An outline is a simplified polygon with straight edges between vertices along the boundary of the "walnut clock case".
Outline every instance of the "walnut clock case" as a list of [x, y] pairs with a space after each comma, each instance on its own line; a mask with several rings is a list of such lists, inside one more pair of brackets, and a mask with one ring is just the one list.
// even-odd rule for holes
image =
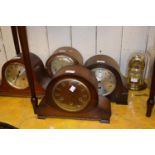
[[82, 66], [83, 62], [83, 58], [79, 51], [74, 48], [70, 47], [61, 47], [54, 51], [54, 52], [49, 58], [46, 62], [46, 66], [48, 73], [51, 77], [59, 71], [62, 67], [70, 65], [76, 65], [81, 64]]
[[[0, 95], [5, 96], [14, 96], [27, 97], [31, 95], [30, 92], [30, 88], [28, 82], [27, 76], [22, 54], [18, 54], [17, 56], [10, 60], [5, 63], [2, 68], [2, 78], [0, 86]], [[40, 58], [34, 54], [32, 53], [30, 53], [31, 64], [33, 69], [33, 74], [36, 91], [36, 93], [38, 97], [42, 97], [45, 93], [45, 90], [50, 80], [42, 62]]]
[[54, 117], [66, 118], [81, 119], [94, 120], [98, 120], [102, 122], [110, 122], [111, 110], [110, 102], [106, 97], [98, 96], [97, 89], [97, 81], [95, 77], [90, 70], [89, 70], [82, 66], [78, 65], [73, 65], [71, 66], [66, 66], [59, 70], [52, 79], [48, 86], [46, 90], [46, 93], [44, 97], [36, 109], [36, 114], [37, 114], [39, 118]]
[[120, 71], [119, 66], [116, 61], [112, 58], [106, 55], [95, 55], [97, 56], [93, 56], [86, 61], [85, 66], [92, 71], [95, 75], [98, 82], [98, 94], [104, 96], [108, 97], [110, 100], [119, 104], [127, 104], [128, 96], [128, 91], [125, 79], [121, 74]]

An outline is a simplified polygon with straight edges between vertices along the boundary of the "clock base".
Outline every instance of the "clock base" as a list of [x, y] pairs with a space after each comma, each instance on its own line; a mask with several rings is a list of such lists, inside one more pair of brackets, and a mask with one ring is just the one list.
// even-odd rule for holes
[[100, 96], [99, 99], [99, 104], [95, 107], [92, 109], [87, 111], [73, 112], [67, 112], [60, 109], [54, 107], [54, 106], [47, 104], [46, 99], [44, 98], [39, 105], [36, 110], [36, 114], [37, 114], [39, 119], [52, 118], [65, 118], [83, 120], [97, 120], [101, 122], [102, 123], [110, 123], [111, 111], [111, 105], [108, 99], [104, 97]]

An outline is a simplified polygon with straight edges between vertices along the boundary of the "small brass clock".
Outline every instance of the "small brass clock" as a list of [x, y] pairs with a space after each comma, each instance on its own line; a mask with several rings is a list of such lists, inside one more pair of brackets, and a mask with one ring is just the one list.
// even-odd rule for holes
[[145, 82], [145, 72], [147, 64], [146, 57], [146, 55], [142, 53], [134, 53], [131, 57], [128, 64], [128, 88], [131, 90], [141, 90], [146, 88], [147, 86]]
[[60, 47], [62, 48], [58, 48], [53, 54], [53, 55], [50, 56], [46, 63], [46, 66], [48, 73], [51, 77], [55, 74], [62, 68], [65, 66], [79, 64], [83, 64], [83, 60], [82, 56], [79, 51], [74, 48], [70, 47]]
[[106, 55], [98, 55], [90, 57], [87, 61], [86, 60], [85, 66], [91, 70], [94, 74], [95, 75], [98, 82], [98, 93], [99, 95], [108, 97], [110, 100], [119, 104], [127, 104], [128, 94], [128, 92], [125, 79], [121, 74], [120, 71], [119, 66], [116, 61], [112, 58]]

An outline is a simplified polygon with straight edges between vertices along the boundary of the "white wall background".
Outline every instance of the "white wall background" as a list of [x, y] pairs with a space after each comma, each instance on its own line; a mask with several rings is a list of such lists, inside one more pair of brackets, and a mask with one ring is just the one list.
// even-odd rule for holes
[[[27, 27], [28, 40], [30, 52], [37, 54], [43, 61], [45, 63], [49, 56], [58, 48], [62, 46], [71, 46], [75, 48], [80, 51], [83, 56], [85, 60], [101, 51], [102, 54], [108, 55], [112, 57], [119, 63], [122, 74], [126, 75], [127, 61], [130, 55], [134, 52], [139, 51], [144, 52], [148, 52], [151, 56], [151, 65], [155, 54], [155, 27], [139, 26], [135, 27], [129, 26], [125, 27], [119, 26], [98, 26], [100, 27], [92, 26], [62, 26], [40, 27]], [[10, 27], [0, 27], [0, 70], [3, 63], [7, 60], [11, 58], [15, 55], [15, 51], [12, 38]], [[147, 77], [150, 77], [149, 70], [147, 70]]]

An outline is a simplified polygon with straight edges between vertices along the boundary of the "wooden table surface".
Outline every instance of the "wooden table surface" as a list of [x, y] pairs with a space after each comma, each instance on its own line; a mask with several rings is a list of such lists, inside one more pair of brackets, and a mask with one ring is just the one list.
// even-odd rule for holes
[[148, 97], [149, 91], [147, 88], [146, 90], [140, 91], [130, 91], [129, 94], [128, 101], [128, 105], [117, 105], [119, 104], [112, 103], [112, 113], [111, 120], [110, 124], [106, 124], [95, 121], [76, 120], [68, 119], [52, 118], [42, 119], [38, 119], [36, 115], [34, 115], [31, 103], [29, 98], [6, 97], [0, 97], [0, 121], [8, 123], [22, 129], [27, 129], [31, 128], [36, 129], [68, 129], [72, 128], [91, 129], [105, 129], [114, 128], [112, 129], [127, 128], [137, 129], [146, 128], [155, 128], [155, 106], [152, 113], [152, 115], [149, 119], [145, 116], [146, 110], [146, 102]]

